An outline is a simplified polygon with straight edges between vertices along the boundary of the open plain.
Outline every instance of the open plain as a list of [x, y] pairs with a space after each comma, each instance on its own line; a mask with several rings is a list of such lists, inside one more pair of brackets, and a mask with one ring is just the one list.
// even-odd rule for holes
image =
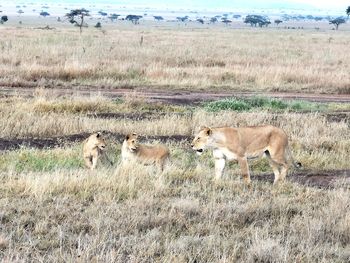
[[[0, 188], [0, 259], [6, 262], [348, 262], [350, 258], [350, 76], [350, 53], [346, 51], [350, 43], [350, 35], [347, 29], [336, 31], [322, 27], [320, 31], [306, 25], [304, 29], [231, 27], [226, 26], [134, 25], [121, 22], [107, 25], [101, 29], [87, 28], [79, 35], [79, 29], [56, 23], [53, 30], [39, 29], [35, 26], [0, 25]], [[272, 172], [266, 159], [249, 161], [253, 184], [247, 189], [240, 178], [240, 169], [235, 161], [229, 164], [221, 181], [213, 181], [214, 164], [210, 151], [199, 157], [190, 149], [189, 144], [199, 126], [240, 126], [270, 124], [283, 128], [288, 133], [293, 157], [304, 165], [302, 170], [291, 170], [284, 185], [272, 186]], [[150, 166], [119, 167], [121, 144], [125, 134], [136, 131], [144, 142], [164, 142], [171, 151], [171, 160], [162, 173]], [[113, 164], [102, 158], [95, 171], [87, 170], [83, 165], [82, 142], [91, 132], [102, 131], [108, 143], [106, 154]]]

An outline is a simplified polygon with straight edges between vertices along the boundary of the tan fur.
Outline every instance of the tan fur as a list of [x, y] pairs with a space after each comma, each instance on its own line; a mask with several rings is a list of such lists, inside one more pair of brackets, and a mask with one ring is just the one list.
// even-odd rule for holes
[[[200, 154], [207, 148], [213, 149], [213, 155], [215, 159], [215, 174], [217, 179], [222, 176], [226, 160], [237, 160], [240, 166], [243, 178], [246, 184], [249, 185], [251, 181], [247, 159], [260, 157], [264, 155], [268, 157], [271, 166], [275, 175], [274, 184], [285, 179], [290, 163], [287, 159], [287, 155], [292, 159], [288, 146], [288, 138], [285, 132], [281, 129], [270, 125], [265, 126], [245, 127], [236, 128], [226, 127], [214, 128], [202, 127], [190, 146]], [[296, 164], [292, 162], [295, 166], [300, 166], [300, 164]]]
[[95, 133], [91, 135], [84, 141], [83, 150], [83, 154], [84, 160], [86, 167], [92, 170], [96, 168], [97, 162], [99, 158], [102, 154], [106, 146], [106, 144], [103, 138], [102, 137], [101, 133]]
[[147, 145], [139, 144], [137, 134], [133, 133], [134, 134], [128, 134], [125, 139], [123, 143], [121, 153], [122, 157], [122, 161], [124, 164], [126, 163], [135, 161], [144, 164], [155, 164], [162, 170], [164, 169], [164, 165], [166, 161], [169, 157], [169, 151], [167, 147], [163, 145]]

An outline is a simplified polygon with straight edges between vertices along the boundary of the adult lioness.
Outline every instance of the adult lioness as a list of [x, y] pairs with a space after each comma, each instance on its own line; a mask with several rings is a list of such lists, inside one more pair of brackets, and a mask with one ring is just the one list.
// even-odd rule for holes
[[83, 155], [86, 167], [92, 170], [96, 168], [97, 162], [99, 158], [102, 154], [106, 147], [106, 144], [100, 132], [98, 132], [91, 135], [84, 141], [83, 150]]
[[[215, 175], [217, 179], [222, 176], [225, 165], [225, 160], [231, 160], [236, 159], [240, 166], [243, 178], [246, 184], [249, 185], [251, 181], [247, 159], [252, 158], [260, 157], [265, 154], [268, 158], [271, 166], [275, 175], [274, 184], [281, 180], [285, 179], [290, 163], [297, 167], [302, 165], [294, 162], [290, 151], [288, 147], [288, 139], [286, 134], [282, 129], [269, 125], [265, 126], [245, 127], [236, 128], [226, 127], [213, 128], [203, 127], [195, 137], [191, 145], [193, 149], [200, 155], [207, 147], [213, 149], [213, 155], [215, 159]], [[289, 161], [287, 159], [288, 155]]]
[[147, 145], [139, 144], [138, 140], [138, 136], [135, 132], [126, 136], [121, 149], [122, 162], [123, 164], [134, 161], [139, 162], [145, 164], [155, 164], [160, 167], [161, 172], [164, 168], [165, 161], [169, 158], [169, 151], [167, 147], [163, 145]]

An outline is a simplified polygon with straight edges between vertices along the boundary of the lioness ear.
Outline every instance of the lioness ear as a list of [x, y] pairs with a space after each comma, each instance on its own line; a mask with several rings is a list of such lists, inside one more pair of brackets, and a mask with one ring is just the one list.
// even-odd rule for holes
[[204, 131], [206, 135], [210, 136], [212, 134], [212, 130], [208, 127], [204, 127], [202, 130]]
[[206, 131], [206, 133], [209, 137], [212, 133], [212, 132], [211, 128], [208, 128], [207, 126]]
[[96, 136], [98, 139], [101, 135], [101, 133], [99, 132], [97, 132]]

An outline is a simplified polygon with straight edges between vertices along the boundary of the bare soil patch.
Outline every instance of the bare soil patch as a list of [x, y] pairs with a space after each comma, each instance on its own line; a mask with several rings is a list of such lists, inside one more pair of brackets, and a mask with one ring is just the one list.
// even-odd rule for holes
[[[321, 94], [299, 93], [267, 92], [250, 92], [228, 91], [207, 92], [178, 90], [169, 90], [169, 88], [164, 88], [162, 91], [161, 87], [154, 88], [150, 87], [115, 88], [88, 86], [76, 86], [78, 87], [64, 88], [53, 88], [47, 89], [52, 95], [57, 96], [77, 95], [78, 96], [91, 96], [95, 94], [112, 98], [119, 98], [131, 94], [137, 97], [141, 97], [148, 101], [161, 102], [178, 105], [196, 105], [203, 102], [216, 100], [231, 97], [243, 97], [262, 96], [291, 100], [302, 100], [314, 102], [322, 102], [327, 103], [331, 102], [344, 103], [350, 103], [350, 94]], [[29, 97], [33, 97], [36, 89], [31, 87], [12, 87], [0, 86], [0, 95], [12, 95]]]
[[109, 112], [99, 113], [89, 114], [86, 116], [91, 117], [105, 119], [119, 119], [136, 120], [134, 121], [141, 120], [149, 120], [161, 118], [161, 117], [172, 116], [176, 115], [177, 116], [190, 116], [193, 114], [190, 112], [183, 112], [185, 113], [179, 112], [160, 112], [156, 111], [158, 112], [137, 112], [117, 113]]
[[[332, 170], [314, 171], [302, 170], [300, 171], [296, 171], [290, 174], [287, 178], [287, 180], [298, 183], [304, 185], [323, 189], [328, 188], [334, 188], [337, 181], [343, 179], [346, 186], [350, 186], [350, 170]], [[252, 175], [253, 180], [273, 182], [275, 176], [271, 173], [266, 174]]]
[[333, 113], [328, 113], [325, 115], [327, 120], [327, 121], [332, 122], [340, 122], [344, 121], [345, 122], [350, 123], [350, 112], [335, 112]]
[[[0, 138], [0, 151], [3, 151], [19, 149], [21, 147], [27, 147], [40, 149], [60, 147], [74, 143], [82, 142], [85, 139], [91, 134], [87, 133], [81, 133], [79, 134], [75, 134], [63, 136], [47, 138], [12, 138], [8, 139]], [[140, 139], [155, 140], [157, 140], [162, 142], [171, 141], [179, 142], [184, 141], [188, 141], [190, 137], [183, 135], [174, 135], [170, 136], [146, 136]], [[109, 139], [120, 143], [124, 140], [125, 134], [116, 133], [112, 133], [107, 131], [101, 131]]]

